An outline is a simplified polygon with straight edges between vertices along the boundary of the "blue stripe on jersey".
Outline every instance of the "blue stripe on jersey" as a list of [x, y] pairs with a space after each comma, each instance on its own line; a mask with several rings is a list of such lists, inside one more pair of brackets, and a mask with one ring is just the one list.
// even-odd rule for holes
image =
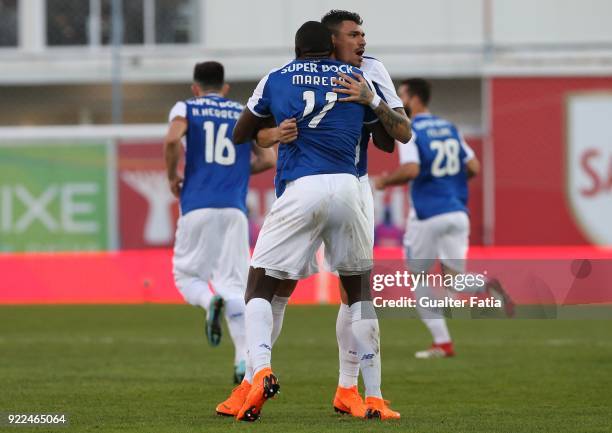
[[468, 191], [466, 166], [464, 162], [466, 152], [462, 145], [462, 140], [455, 125], [441, 118], [428, 114], [414, 116], [413, 122], [413, 130], [420, 160], [420, 171], [418, 177], [412, 182], [411, 191], [412, 205], [416, 212], [418, 219], [426, 219], [441, 214], [457, 211], [467, 212]]
[[362, 74], [358, 68], [330, 59], [298, 59], [269, 74], [261, 96], [253, 106], [258, 115], [273, 115], [277, 124], [288, 118], [297, 118], [298, 137], [294, 142], [280, 146], [275, 183], [277, 188], [277, 196], [281, 195], [286, 183], [304, 176], [320, 174], [346, 173], [357, 175], [356, 162], [356, 150], [361, 134], [364, 121], [374, 120], [375, 116], [370, 108], [356, 103], [344, 103], [335, 101], [347, 96], [333, 92], [332, 79], [338, 78], [338, 71], [347, 72], [351, 74]]
[[185, 176], [180, 200], [182, 213], [186, 214], [192, 210], [204, 208], [237, 208], [246, 213], [246, 198], [250, 173], [251, 143], [236, 145], [231, 141], [232, 132], [242, 109], [241, 104], [216, 95], [208, 95], [203, 97], [186, 100], [188, 128], [186, 138]]

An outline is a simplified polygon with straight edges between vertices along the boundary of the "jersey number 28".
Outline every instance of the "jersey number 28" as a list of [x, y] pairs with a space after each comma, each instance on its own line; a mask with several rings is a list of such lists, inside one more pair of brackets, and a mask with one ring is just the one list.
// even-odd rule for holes
[[211, 163], [215, 162], [221, 165], [231, 165], [235, 163], [236, 157], [236, 152], [233, 142], [227, 137], [228, 123], [221, 123], [215, 137], [215, 123], [211, 121], [206, 121], [203, 125], [205, 132], [205, 160], [207, 163]]
[[[451, 176], [456, 174], [460, 171], [461, 167], [459, 156], [460, 150], [460, 144], [458, 140], [450, 138], [443, 141], [437, 140], [430, 142], [430, 148], [436, 152], [436, 154], [431, 169], [431, 174], [435, 177]], [[444, 161], [446, 163], [442, 165]]]

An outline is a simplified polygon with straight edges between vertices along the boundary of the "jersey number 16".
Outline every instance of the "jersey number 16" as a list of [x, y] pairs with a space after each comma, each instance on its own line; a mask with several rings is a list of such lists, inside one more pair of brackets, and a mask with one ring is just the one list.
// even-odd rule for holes
[[236, 157], [236, 153], [234, 143], [227, 137], [228, 123], [221, 123], [215, 137], [215, 123], [211, 121], [206, 121], [203, 125], [205, 132], [205, 159], [206, 163], [211, 163], [215, 162], [221, 165], [231, 165], [235, 163]]

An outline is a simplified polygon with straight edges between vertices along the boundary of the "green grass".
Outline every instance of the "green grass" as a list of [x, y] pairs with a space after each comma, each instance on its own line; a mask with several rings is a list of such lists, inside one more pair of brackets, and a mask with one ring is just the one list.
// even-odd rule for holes
[[429, 337], [420, 321], [396, 318], [381, 318], [384, 395], [403, 416], [400, 422], [365, 421], [334, 415], [331, 404], [337, 378], [337, 352], [334, 332], [336, 307], [288, 307], [283, 333], [274, 349], [273, 365], [283, 387], [279, 398], [266, 404], [261, 421], [250, 425], [214, 415], [214, 407], [230, 392], [232, 346], [226, 337], [219, 348], [208, 348], [201, 329], [203, 317], [196, 308], [185, 306], [142, 306], [0, 307], [0, 412], [68, 412], [71, 425], [63, 428], [22, 428], [0, 427], [5, 431], [154, 432], [273, 431], [278, 433], [310, 431], [519, 432], [612, 432], [612, 322], [590, 320], [456, 320], [449, 322], [458, 354], [454, 359], [426, 361], [415, 360], [412, 353], [429, 345]]

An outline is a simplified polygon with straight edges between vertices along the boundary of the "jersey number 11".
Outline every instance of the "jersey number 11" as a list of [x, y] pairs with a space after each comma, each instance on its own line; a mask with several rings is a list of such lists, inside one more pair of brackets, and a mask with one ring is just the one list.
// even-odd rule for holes
[[[307, 127], [316, 128], [328, 111], [332, 109], [336, 102], [338, 97], [337, 93], [333, 92], [326, 92], [326, 100], [327, 102], [319, 114], [318, 114], [312, 118]], [[310, 90], [303, 92], [303, 99], [306, 103], [305, 110], [304, 108], [303, 118], [307, 116], [313, 112], [315, 104], [315, 92]]]

